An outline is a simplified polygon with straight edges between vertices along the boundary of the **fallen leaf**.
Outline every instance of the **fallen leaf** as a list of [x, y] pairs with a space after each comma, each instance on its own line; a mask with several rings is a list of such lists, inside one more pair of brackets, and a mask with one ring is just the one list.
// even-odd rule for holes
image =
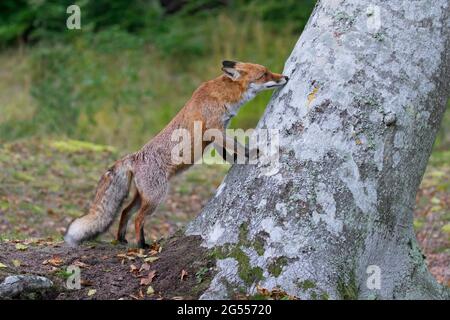
[[182, 280], [183, 282], [184, 278], [188, 275], [188, 272], [183, 269], [181, 272], [180, 280]]
[[156, 271], [152, 270], [153, 271], [150, 271], [148, 275], [147, 276], [147, 277], [141, 279], [140, 284], [141, 285], [149, 285], [152, 281], [155, 275], [156, 275]]
[[47, 263], [51, 265], [56, 267], [60, 266], [64, 264], [64, 260], [61, 258], [57, 256], [54, 256], [54, 257], [48, 260], [47, 259]]
[[82, 286], [92, 286], [93, 284], [94, 283], [88, 280], [82, 279], [81, 278], [80, 283]]
[[149, 271], [150, 269], [150, 265], [147, 263], [143, 263], [140, 268], [139, 271], [140, 272], [145, 271]]
[[149, 258], [145, 258], [144, 261], [147, 262], [151, 263], [154, 262], [160, 258], [158, 257], [147, 257]]
[[86, 268], [90, 267], [89, 265], [81, 261], [77, 260], [73, 262], [72, 265], [77, 266], [81, 268]]
[[126, 254], [122, 254], [124, 253], [120, 254], [117, 254], [117, 257], [120, 258], [125, 259], [125, 258], [129, 260], [135, 260], [135, 257], [134, 256], [130, 256]]
[[150, 246], [150, 250], [159, 251], [161, 247], [160, 244], [159, 244], [155, 242], [154, 244], [153, 242]]
[[15, 267], [20, 267], [21, 265], [21, 261], [17, 259], [13, 259], [12, 262]]
[[144, 258], [148, 256], [145, 254], [145, 250], [143, 249], [139, 249], [138, 253], [136, 253], [136, 257], [137, 256], [140, 258]]
[[154, 294], [154, 290], [152, 286], [149, 286], [147, 289], [146, 294], [149, 295], [153, 295]]
[[95, 289], [90, 289], [87, 294], [88, 296], [92, 296], [95, 295], [97, 290]]
[[8, 266], [2, 263], [0, 263], [0, 268], [7, 268]]
[[138, 271], [138, 267], [136, 265], [132, 264], [130, 266], [130, 272], [132, 272], [133, 273]]
[[180, 296], [176, 296], [172, 297], [172, 300], [184, 300], [184, 297]]
[[23, 251], [29, 248], [27, 247], [29, 246], [24, 245], [20, 243], [17, 243], [15, 246], [16, 249], [19, 250]]

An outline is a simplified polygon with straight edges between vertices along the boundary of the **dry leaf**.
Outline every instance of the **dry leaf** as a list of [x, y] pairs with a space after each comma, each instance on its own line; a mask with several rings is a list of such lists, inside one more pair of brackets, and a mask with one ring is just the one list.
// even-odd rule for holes
[[181, 272], [180, 280], [184, 280], [184, 279], [188, 274], [188, 272], [183, 269]]
[[29, 246], [24, 245], [20, 243], [17, 243], [15, 246], [16, 249], [19, 250], [23, 251], [29, 248], [27, 247]]
[[56, 267], [60, 266], [64, 264], [64, 260], [61, 258], [57, 256], [55, 256], [49, 260], [48, 259], [46, 265], [47, 263], [49, 264]]
[[117, 254], [117, 257], [120, 258], [125, 259], [125, 258], [129, 260], [135, 260], [135, 257], [134, 256], [130, 256], [126, 254], [122, 254], [124, 253], [120, 254]]
[[90, 289], [87, 294], [88, 296], [92, 296], [95, 295], [97, 290], [95, 289]]
[[156, 243], [152, 243], [150, 246], [150, 250], [159, 251], [160, 247], [160, 246], [159, 244], [155, 242]]
[[158, 257], [147, 257], [149, 258], [145, 258], [144, 261], [147, 262], [151, 263], [154, 262], [160, 258]]
[[149, 286], [147, 289], [146, 294], [149, 295], [153, 295], [155, 291], [154, 290], [152, 286]]
[[149, 285], [152, 281], [155, 275], [156, 275], [156, 271], [155, 270], [151, 270], [153, 271], [150, 271], [148, 275], [147, 276], [147, 277], [141, 279], [140, 284], [141, 285]]
[[92, 286], [93, 284], [94, 283], [88, 280], [81, 279], [80, 282], [81, 285], [84, 286]]
[[89, 265], [79, 260], [77, 260], [73, 262], [72, 265], [78, 266], [78, 267], [82, 268], [86, 268], [90, 267]]
[[140, 272], [145, 271], [149, 271], [150, 269], [150, 265], [147, 263], [143, 263], [140, 268], [139, 271]]
[[139, 249], [138, 253], [136, 253], [136, 257], [137, 256], [140, 258], [144, 258], [148, 256], [145, 254], [145, 250], [143, 249]]
[[0, 268], [7, 268], [8, 266], [2, 263], [0, 263]]
[[138, 271], [138, 269], [136, 265], [132, 264], [130, 266], [130, 272], [132, 272], [133, 273]]
[[13, 259], [12, 262], [15, 267], [20, 267], [21, 265], [21, 261], [16, 259]]

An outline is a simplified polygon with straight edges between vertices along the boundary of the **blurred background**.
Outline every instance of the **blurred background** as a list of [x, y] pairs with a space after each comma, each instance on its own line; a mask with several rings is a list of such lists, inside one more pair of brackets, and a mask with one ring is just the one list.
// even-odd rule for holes
[[[255, 62], [266, 65], [276, 72], [281, 72], [285, 61], [296, 42], [315, 4], [314, 0], [258, 0], [254, 1], [200, 0], [114, 0], [79, 1], [67, 0], [5, 0], [0, 2], [0, 45], [3, 50], [0, 56], [0, 140], [7, 141], [29, 136], [56, 135], [116, 146], [132, 150], [139, 147], [166, 125], [187, 100], [199, 83], [220, 75], [221, 62], [224, 58]], [[266, 92], [244, 109], [233, 125], [246, 128], [254, 127], [272, 93]], [[81, 30], [67, 30], [66, 25], [66, 8], [73, 3], [79, 4], [81, 11]]]
[[[100, 174], [120, 155], [137, 149], [165, 126], [189, 98], [199, 83], [220, 75], [221, 59], [235, 59], [263, 64], [279, 73], [303, 29], [315, 4], [314, 0], [82, 0], [1, 0], [0, 5], [0, 238], [59, 237], [70, 220], [86, 212]], [[450, 112], [446, 112], [425, 177], [418, 195], [415, 222], [418, 237], [436, 275], [443, 282], [449, 282], [450, 188]], [[220, 182], [229, 167], [216, 165], [193, 169], [175, 179], [168, 199], [156, 216], [149, 220], [146, 229], [155, 238], [169, 234], [187, 222], [201, 209]], [[266, 91], [247, 105], [232, 122], [233, 127], [248, 128], [256, 125], [272, 93]], [[76, 3], [81, 9], [81, 30], [66, 29], [67, 7]]]

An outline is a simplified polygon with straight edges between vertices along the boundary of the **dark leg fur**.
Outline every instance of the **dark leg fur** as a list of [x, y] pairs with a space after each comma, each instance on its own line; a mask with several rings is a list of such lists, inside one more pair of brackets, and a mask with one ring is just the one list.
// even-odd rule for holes
[[149, 248], [149, 245], [145, 243], [144, 226], [145, 221], [145, 217], [153, 212], [156, 208], [156, 207], [151, 205], [147, 203], [142, 202], [141, 206], [137, 215], [135, 219], [135, 224], [136, 242], [138, 247], [141, 248]]
[[129, 204], [128, 204], [126, 208], [124, 208], [121, 214], [117, 236], [116, 238], [118, 242], [127, 244], [126, 235], [128, 222], [135, 210], [139, 207], [140, 203], [140, 197], [137, 191], [132, 200]]

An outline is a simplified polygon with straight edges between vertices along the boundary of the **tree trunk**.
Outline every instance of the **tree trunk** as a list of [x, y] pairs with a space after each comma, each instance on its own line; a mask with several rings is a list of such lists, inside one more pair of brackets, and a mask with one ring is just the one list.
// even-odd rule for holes
[[255, 293], [257, 284], [268, 289], [279, 288], [301, 299], [316, 298], [402, 299], [421, 298], [448, 298], [448, 290], [441, 287], [429, 273], [413, 230], [413, 211], [416, 193], [425, 169], [447, 100], [449, 85], [449, 0], [394, 0], [323, 0], [318, 3], [303, 33], [286, 63], [284, 74], [289, 76], [290, 82], [274, 95], [257, 128], [279, 129], [280, 135], [280, 165], [269, 174], [262, 165], [234, 165], [215, 196], [195, 220], [186, 228], [186, 235], [199, 235], [216, 259], [217, 272], [202, 299], [231, 298], [235, 292]]

